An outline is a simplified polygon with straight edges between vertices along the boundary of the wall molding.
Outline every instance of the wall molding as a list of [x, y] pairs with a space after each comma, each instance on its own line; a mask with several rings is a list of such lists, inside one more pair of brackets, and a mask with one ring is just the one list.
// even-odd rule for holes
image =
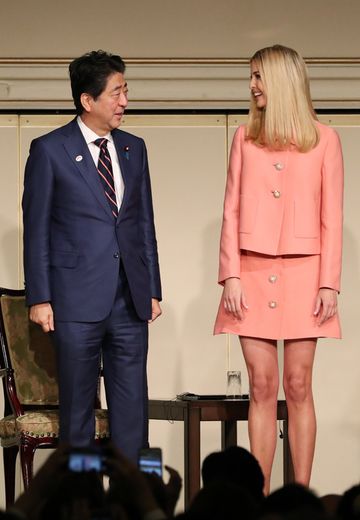
[[[239, 109], [248, 107], [249, 92], [248, 85], [249, 79], [248, 58], [127, 58], [127, 76], [130, 88], [130, 109], [169, 109], [204, 108]], [[73, 108], [67, 69], [71, 58], [10, 58], [0, 58], [0, 109], [66, 109]], [[308, 66], [314, 103], [317, 108], [360, 108], [360, 58], [333, 58], [311, 57], [305, 59]]]

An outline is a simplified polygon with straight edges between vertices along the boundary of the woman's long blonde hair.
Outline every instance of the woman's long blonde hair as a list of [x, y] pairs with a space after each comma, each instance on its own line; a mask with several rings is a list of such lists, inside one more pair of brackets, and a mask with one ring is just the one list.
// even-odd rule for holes
[[317, 118], [312, 103], [310, 95], [309, 81], [305, 64], [303, 60], [295, 50], [279, 45], [275, 45], [258, 50], [249, 61], [256, 64], [265, 88], [267, 100], [266, 107], [262, 109], [257, 108], [255, 100], [252, 96], [247, 126], [247, 138], [257, 144], [275, 150], [283, 150], [295, 145], [299, 151], [306, 152], [315, 147], [319, 140], [318, 130], [315, 122]]

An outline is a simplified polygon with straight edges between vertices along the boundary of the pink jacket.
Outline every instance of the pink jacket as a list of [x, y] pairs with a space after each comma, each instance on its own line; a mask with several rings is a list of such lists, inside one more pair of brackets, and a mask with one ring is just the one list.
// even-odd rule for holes
[[230, 277], [240, 277], [241, 249], [249, 250], [270, 255], [305, 254], [321, 254], [321, 262], [319, 287], [327, 287], [340, 290], [342, 243], [343, 162], [340, 140], [336, 132], [330, 127], [317, 123], [320, 134], [320, 142], [315, 148], [305, 154], [293, 149], [282, 151], [270, 151], [245, 140], [245, 126], [240, 126], [235, 133], [231, 150], [224, 205], [224, 210], [220, 249], [219, 283]]

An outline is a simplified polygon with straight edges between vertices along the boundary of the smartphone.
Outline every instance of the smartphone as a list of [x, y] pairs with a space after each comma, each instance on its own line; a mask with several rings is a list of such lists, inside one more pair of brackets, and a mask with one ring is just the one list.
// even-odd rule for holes
[[139, 450], [138, 465], [140, 471], [148, 473], [154, 473], [162, 478], [162, 455], [161, 448], [147, 448]]
[[101, 451], [101, 450], [93, 448], [76, 448], [71, 451], [69, 455], [68, 464], [68, 470], [75, 472], [88, 472], [92, 471], [101, 473], [104, 472], [105, 466], [105, 460], [104, 456]]

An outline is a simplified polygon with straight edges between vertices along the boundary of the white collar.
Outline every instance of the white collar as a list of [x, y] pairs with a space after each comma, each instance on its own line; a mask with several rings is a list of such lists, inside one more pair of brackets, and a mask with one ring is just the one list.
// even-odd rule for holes
[[77, 122], [84, 137], [87, 144], [93, 143], [96, 139], [101, 138], [105, 138], [112, 143], [113, 143], [113, 138], [111, 133], [110, 132], [104, 136], [99, 136], [91, 129], [84, 123], [80, 116], [77, 116]]

